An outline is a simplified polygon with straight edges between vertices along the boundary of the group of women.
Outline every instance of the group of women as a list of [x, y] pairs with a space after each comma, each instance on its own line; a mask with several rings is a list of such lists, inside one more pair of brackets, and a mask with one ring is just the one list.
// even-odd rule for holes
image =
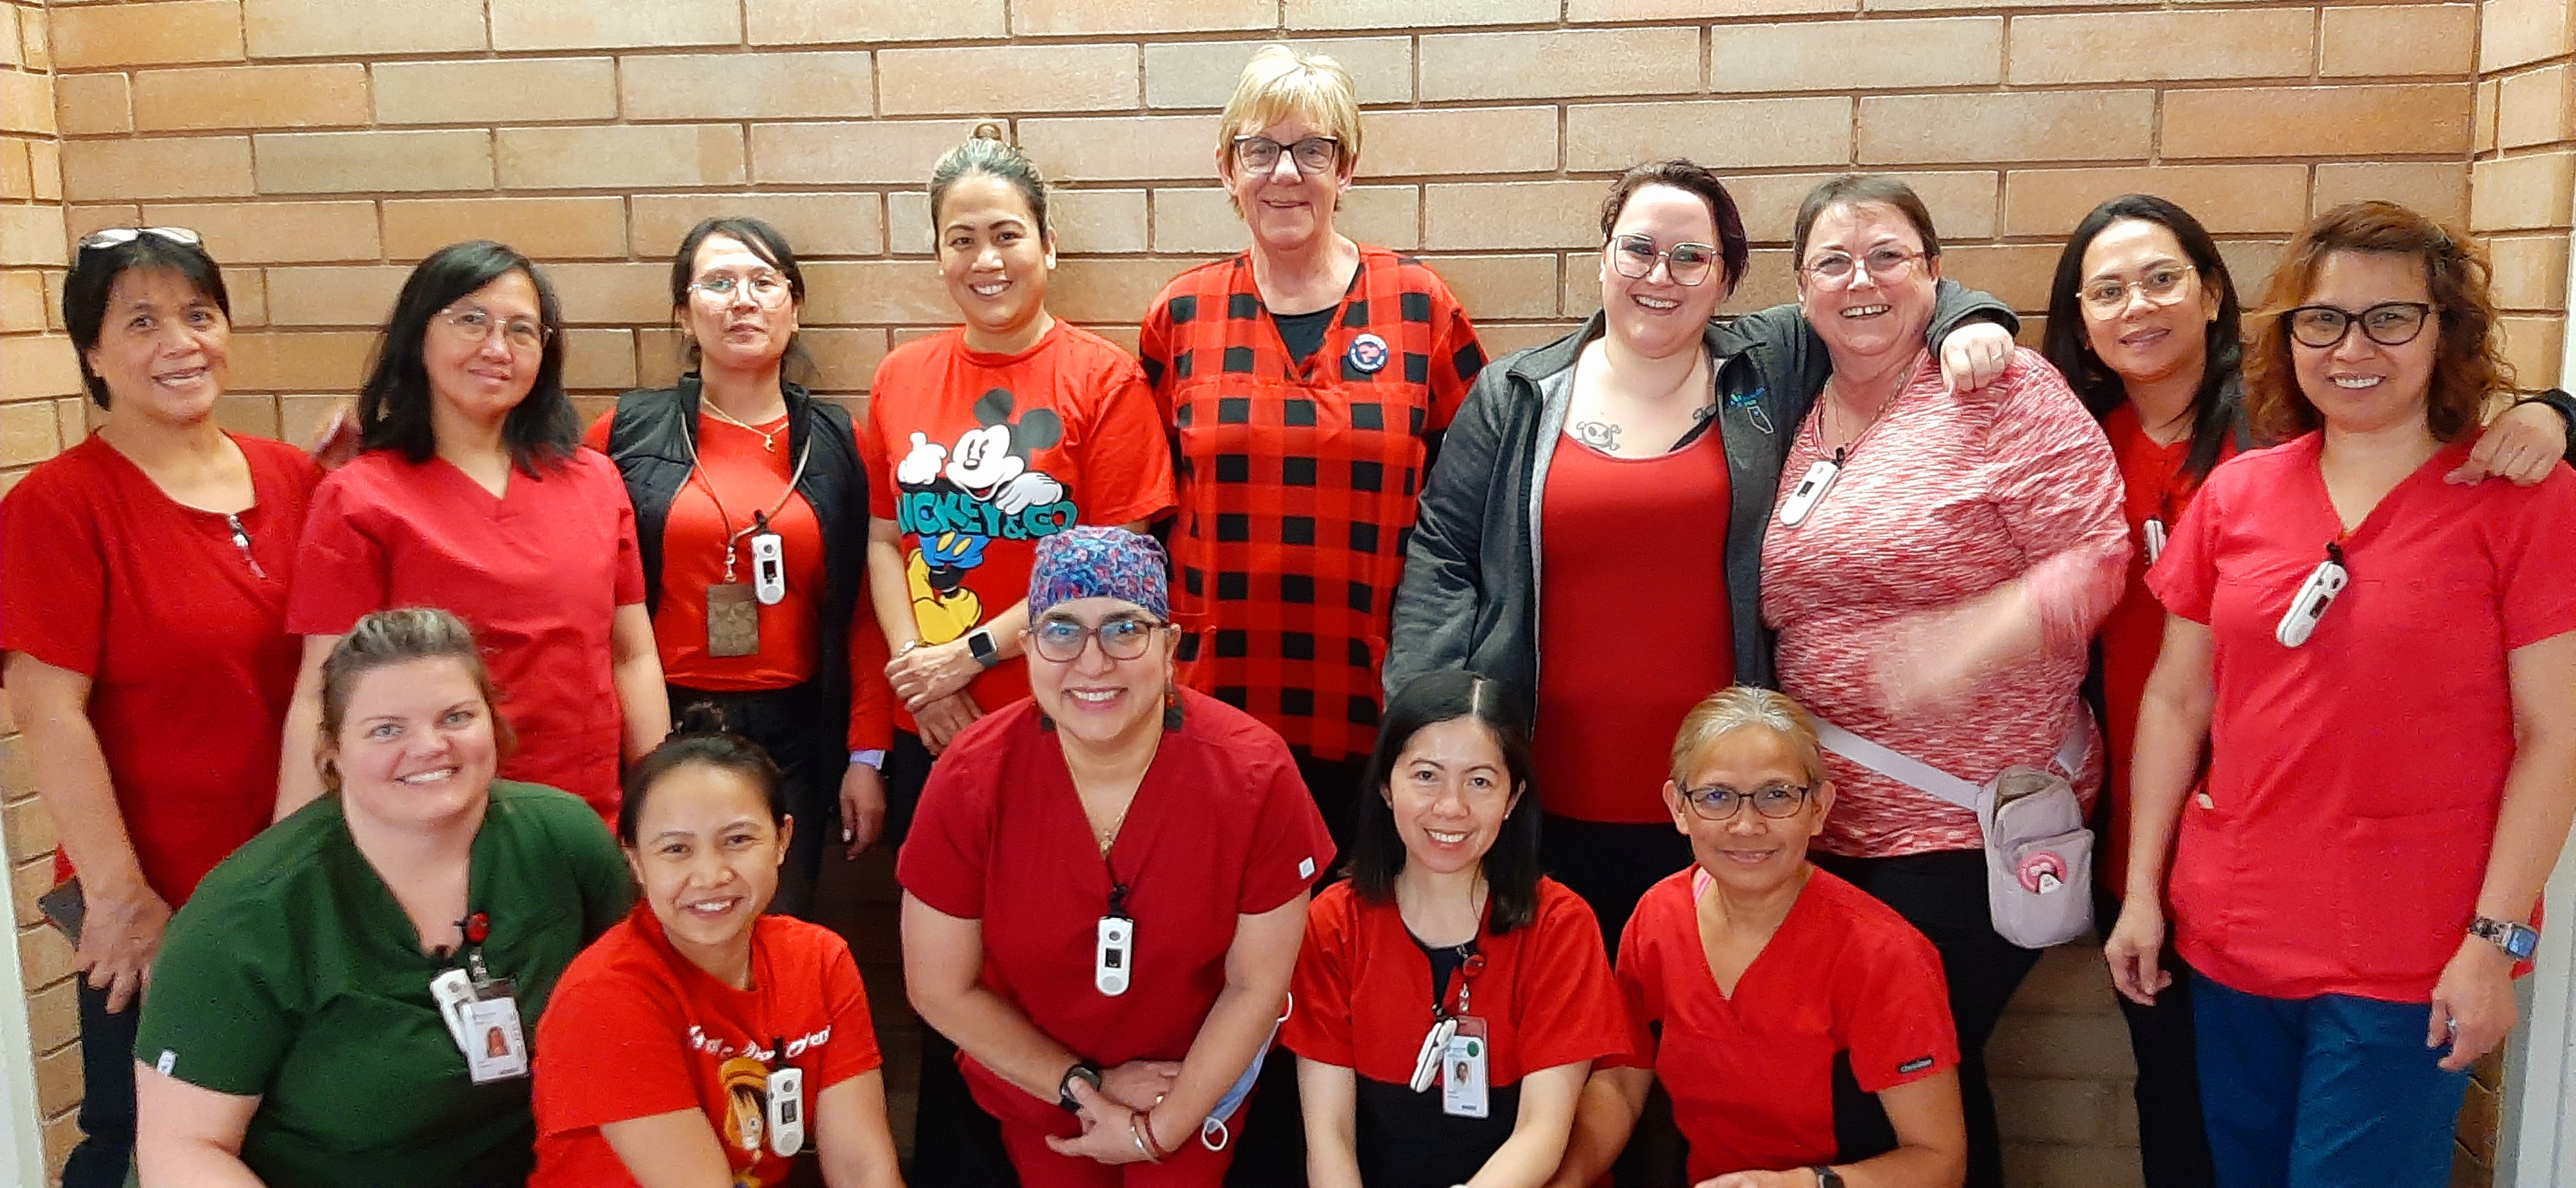
[[[1797, 303], [1714, 322], [1752, 258], [1734, 199], [1708, 168], [1674, 159], [1627, 170], [1603, 202], [1599, 312], [1561, 340], [1493, 362], [1435, 271], [1333, 229], [1362, 144], [1351, 81], [1330, 59], [1269, 46], [1243, 72], [1214, 155], [1252, 245], [1170, 283], [1129, 355], [1046, 310], [1056, 243], [1039, 170], [989, 126], [940, 161], [929, 183], [937, 262], [961, 323], [888, 354], [861, 420], [796, 384], [804, 278], [785, 236], [754, 218], [701, 222], [674, 252], [670, 294], [691, 367], [676, 386], [629, 393], [584, 433], [563, 390], [562, 313], [539, 265], [490, 241], [437, 251], [403, 285], [364, 383], [345, 465], [217, 428], [231, 317], [220, 267], [184, 228], [111, 228], [81, 241], [63, 308], [102, 426], [0, 502], [0, 673], [64, 851], [48, 908], [77, 945], [87, 1094], [67, 1183], [226, 1184], [779, 1184], [808, 1149], [833, 1186], [899, 1182], [869, 1004], [845, 941], [805, 921], [826, 849], [899, 842], [906, 989], [928, 1029], [912, 1179], [923, 1183], [1451, 1185], [1933, 1188], [2004, 1181], [1982, 1049], [2038, 952], [1999, 935], [1990, 895], [2093, 896], [2132, 1034], [2148, 1184], [2420, 1184], [2440, 1176], [2468, 1065], [2502, 1040], [2576, 785], [2576, 475], [2561, 467], [2576, 401], [2511, 398], [2477, 248], [2402, 206], [2356, 202], [2296, 238], [2250, 320], [2211, 238], [2186, 211], [2147, 195], [2108, 201], [2073, 232], [2055, 277], [2043, 352], [2014, 349], [2011, 311], [1945, 280], [1934, 221], [1901, 180], [1853, 174], [1817, 186], [1793, 221]], [[2010, 769], [2061, 785], [2103, 824], [1996, 867], [1974, 786]]]

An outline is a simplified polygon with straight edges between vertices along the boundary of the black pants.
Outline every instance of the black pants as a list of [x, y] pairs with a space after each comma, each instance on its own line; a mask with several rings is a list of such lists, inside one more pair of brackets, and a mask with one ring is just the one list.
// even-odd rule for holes
[[[907, 1183], [965, 1188], [1017, 1188], [1018, 1178], [1003, 1151], [998, 1122], [975, 1102], [956, 1063], [957, 1049], [947, 1038], [926, 1025], [921, 1028], [922, 1054], [916, 1103], [913, 1160], [906, 1174]], [[917, 733], [896, 730], [884, 769], [888, 809], [881, 845], [899, 848], [909, 831], [934, 760]]]
[[[2199, 1086], [2192, 1000], [2192, 972], [2168, 942], [2159, 966], [2173, 976], [2172, 984], [2157, 994], [2153, 1006], [2142, 1006], [2115, 992], [2114, 997], [2127, 1023], [2137, 1070], [2134, 1092], [2145, 1188], [2213, 1188], [2215, 1177]], [[2098, 930], [2107, 933], [2118, 917], [2120, 900], [2097, 885], [2094, 898]]]
[[1968, 1149], [1967, 1188], [1999, 1188], [2004, 1181], [1994, 1100], [1987, 1078], [1984, 1049], [2014, 992], [2036, 964], [2041, 953], [2011, 944], [1994, 933], [1988, 907], [1983, 851], [1946, 851], [1886, 858], [1850, 858], [1815, 853], [1816, 863], [1889, 905], [1930, 939], [1940, 954], [1961, 1055], [1960, 1074]]
[[781, 769], [788, 809], [795, 826], [771, 912], [809, 919], [827, 842], [838, 839], [839, 784], [847, 766], [846, 722], [821, 721], [820, 701], [806, 684], [776, 691], [716, 692], [666, 686], [674, 722], [691, 704], [710, 703], [721, 713], [725, 729], [758, 743]]
[[106, 990], [91, 989], [84, 977], [77, 984], [85, 1089], [77, 1120], [84, 1137], [71, 1153], [62, 1173], [62, 1188], [117, 1188], [125, 1183], [135, 1140], [136, 1116], [134, 1073], [134, 1051], [142, 1005], [139, 995], [129, 1002], [124, 1012], [109, 1013]]
[[1608, 956], [1615, 960], [1624, 926], [1645, 892], [1662, 879], [1694, 863], [1689, 840], [1668, 822], [1648, 824], [1602, 823], [1548, 814], [1543, 817], [1540, 850], [1541, 867], [1547, 874], [1582, 898], [1591, 908], [1602, 931]]

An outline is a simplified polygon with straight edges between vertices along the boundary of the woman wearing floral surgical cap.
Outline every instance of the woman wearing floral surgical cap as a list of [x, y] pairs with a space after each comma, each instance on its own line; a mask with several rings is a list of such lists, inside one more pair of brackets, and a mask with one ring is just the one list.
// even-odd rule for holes
[[1121, 529], [1082, 526], [1039, 543], [1027, 593], [1031, 697], [988, 714], [957, 734], [933, 771], [899, 860], [906, 976], [914, 1009], [954, 1044], [975, 1099], [1000, 1120], [1006, 1153], [1025, 1185], [1215, 1185], [1222, 1179], [1244, 1091], [1287, 1003], [1286, 991], [1304, 928], [1310, 882], [1334, 851], [1283, 740], [1244, 712], [1175, 684], [1165, 555], [1151, 538]]

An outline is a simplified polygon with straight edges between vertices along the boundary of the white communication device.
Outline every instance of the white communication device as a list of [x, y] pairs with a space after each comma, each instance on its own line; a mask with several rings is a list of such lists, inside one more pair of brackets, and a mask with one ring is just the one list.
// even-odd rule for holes
[[804, 1112], [802, 1108], [802, 1071], [793, 1067], [782, 1067], [768, 1074], [766, 1086], [766, 1118], [770, 1147], [780, 1157], [793, 1157], [801, 1150], [805, 1133]]
[[1778, 513], [1779, 522], [1786, 527], [1797, 527], [1829, 493], [1841, 465], [1832, 459], [1819, 459], [1806, 470], [1783, 502]]
[[2158, 518], [2149, 518], [2142, 526], [2142, 533], [2145, 559], [2148, 565], [2154, 564], [2160, 556], [2167, 543], [2168, 535], [2164, 523]]
[[1095, 987], [1103, 995], [1113, 997], [1123, 995], [1130, 986], [1132, 971], [1134, 925], [1132, 919], [1122, 915], [1112, 915], [1099, 918], [1095, 959]]
[[2286, 647], [2299, 647], [2310, 637], [2322, 616], [2348, 582], [2347, 569], [2336, 557], [2331, 556], [2311, 572], [2296, 594], [2276, 627], [2276, 640]]
[[1417, 1055], [1417, 1061], [1408, 1085], [1411, 1091], [1417, 1093], [1425, 1092], [1440, 1076], [1442, 1060], [1459, 1027], [1456, 1017], [1442, 1016], [1429, 1030]]
[[450, 969], [436, 976], [429, 985], [442, 1017], [460, 1051], [470, 1050], [466, 1027], [466, 1019], [476, 1000], [469, 975], [462, 969]]
[[783, 599], [786, 588], [781, 540], [775, 532], [760, 531], [749, 537], [753, 576], [754, 597], [762, 606], [777, 606]]

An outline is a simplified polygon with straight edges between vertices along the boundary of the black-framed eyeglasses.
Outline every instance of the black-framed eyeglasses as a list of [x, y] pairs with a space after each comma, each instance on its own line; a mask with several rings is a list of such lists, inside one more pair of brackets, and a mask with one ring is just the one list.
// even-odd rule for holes
[[1667, 275], [1674, 284], [1690, 287], [1702, 284], [1720, 257], [1720, 249], [1712, 245], [1684, 241], [1659, 250], [1651, 238], [1633, 234], [1613, 237], [1606, 246], [1614, 270], [1628, 279], [1644, 279], [1652, 273], [1658, 261], [1664, 262]]
[[1258, 173], [1273, 171], [1283, 152], [1287, 153], [1298, 171], [1304, 174], [1320, 174], [1333, 170], [1338, 162], [1340, 143], [1338, 138], [1323, 136], [1308, 137], [1286, 146], [1265, 136], [1239, 134], [1232, 141], [1238, 165], [1245, 170]]
[[198, 232], [185, 227], [167, 226], [111, 227], [92, 232], [82, 237], [78, 244], [79, 250], [105, 249], [131, 242], [146, 234], [188, 247], [202, 247], [202, 238]]
[[1032, 648], [1042, 658], [1052, 662], [1069, 663], [1079, 659], [1089, 641], [1096, 637], [1104, 655], [1113, 660], [1131, 660], [1144, 656], [1154, 636], [1170, 625], [1137, 618], [1115, 618], [1094, 626], [1067, 619], [1042, 619], [1027, 629]]
[[1831, 252], [1822, 254], [1800, 267], [1801, 271], [1825, 282], [1846, 283], [1854, 277], [1856, 268], [1864, 270], [1875, 280], [1890, 280], [1902, 275], [1904, 270], [1915, 261], [1926, 257], [1928, 253], [1883, 246], [1869, 251], [1857, 259], [1847, 253]]
[[1811, 787], [1773, 782], [1748, 791], [1738, 791], [1719, 784], [1704, 788], [1684, 788], [1681, 793], [1696, 815], [1706, 820], [1723, 822], [1734, 818], [1744, 804], [1751, 803], [1758, 814], [1766, 818], [1780, 819], [1792, 816], [1802, 807], [1811, 791]]
[[2326, 305], [2310, 305], [2293, 308], [2281, 316], [2292, 338], [2302, 345], [2317, 349], [2331, 349], [2341, 344], [2356, 323], [2371, 342], [2391, 347], [2406, 345], [2419, 336], [2436, 307], [2424, 302], [2380, 302], [2357, 312]]

